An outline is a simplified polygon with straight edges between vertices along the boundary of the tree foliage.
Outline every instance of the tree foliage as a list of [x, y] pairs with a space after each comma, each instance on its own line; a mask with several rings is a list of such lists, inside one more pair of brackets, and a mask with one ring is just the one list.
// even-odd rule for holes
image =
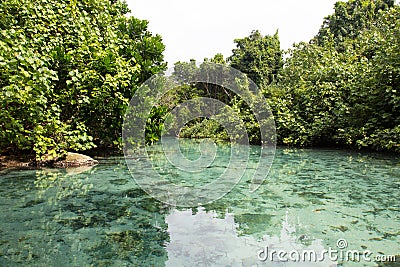
[[232, 55], [227, 59], [231, 67], [235, 68], [247, 74], [258, 86], [263, 87], [268, 85], [277, 80], [277, 76], [283, 65], [282, 52], [280, 48], [279, 36], [277, 31], [273, 36], [268, 35], [264, 36], [258, 31], [254, 31], [247, 37], [239, 39], [235, 39], [235, 41], [237, 48], [232, 51]]
[[[69, 150], [79, 151], [96, 147], [120, 147], [122, 122], [129, 101], [138, 86], [154, 74], [166, 69], [162, 54], [164, 50], [161, 37], [148, 31], [148, 22], [127, 16], [128, 8], [124, 2], [105, 0], [38, 0], [7, 0], [0, 3], [0, 153], [31, 153], [38, 160], [50, 160], [62, 156]], [[212, 97], [229, 105], [241, 116], [252, 143], [258, 143], [260, 139], [257, 121], [244, 101], [223, 87], [211, 83], [190, 83], [193, 77], [207, 76], [210, 80], [214, 79], [215, 63], [231, 66], [247, 74], [262, 90], [274, 114], [279, 144], [302, 146], [326, 145], [394, 151], [400, 151], [400, 24], [400, 7], [391, 0], [350, 0], [335, 3], [335, 12], [326, 17], [317, 35], [307, 43], [299, 43], [288, 51], [284, 62], [278, 34], [264, 36], [258, 31], [253, 31], [249, 36], [234, 40], [236, 47], [226, 61], [220, 53], [197, 66], [195, 61], [176, 63], [174, 74], [183, 84], [166, 95], [162, 102], [153, 107], [146, 129], [146, 140], [151, 143], [157, 141], [163, 129], [162, 124], [167, 112], [183, 101], [198, 97]], [[214, 137], [219, 140], [228, 138], [223, 128], [214, 120], [194, 119], [180, 132], [186, 137]]]
[[334, 5], [335, 12], [325, 18], [323, 23], [315, 39], [316, 43], [323, 46], [325, 43], [329, 43], [330, 36], [332, 36], [336, 45], [340, 49], [340, 44], [347, 39], [356, 39], [364, 30], [369, 29], [378, 18], [380, 11], [385, 10], [394, 6], [394, 0], [350, 0], [346, 2], [339, 1]]
[[129, 10], [125, 3], [118, 1], [98, 0], [72, 1], [38, 0], [9, 0], [0, 2], [0, 95], [0, 150], [4, 152], [14, 152], [23, 151], [32, 152], [38, 160], [49, 160], [65, 154], [67, 150], [83, 150], [97, 146], [119, 146], [123, 116], [128, 102], [138, 85], [155, 73], [165, 68], [162, 53], [164, 49], [160, 36], [151, 34], [147, 29], [147, 21], [125, 16]]
[[373, 149], [399, 151], [400, 147], [399, 140], [400, 118], [399, 101], [400, 53], [399, 38], [400, 30], [399, 23], [400, 13], [399, 7], [395, 6], [379, 13], [377, 17], [369, 22], [370, 26], [359, 32], [357, 37], [346, 38], [340, 43], [341, 51], [336, 50], [337, 42], [334, 36], [325, 39], [324, 46], [302, 43], [298, 45], [291, 51], [282, 74], [285, 78], [281, 84], [284, 95], [279, 96], [277, 110], [277, 129], [283, 143], [294, 145], [337, 145], [355, 147], [368, 147]]
[[[317, 36], [308, 43], [303, 42], [296, 45], [287, 52], [284, 68], [282, 64], [282, 52], [279, 47], [279, 35], [263, 37], [258, 31], [253, 31], [249, 37], [235, 40], [237, 47], [228, 59], [229, 64], [245, 73], [261, 87], [274, 114], [276, 126], [278, 143], [295, 146], [334, 146], [392, 151], [400, 152], [400, 111], [399, 106], [400, 88], [400, 7], [389, 0], [351, 0], [347, 2], [339, 2], [335, 4], [335, 13], [326, 18]], [[188, 136], [225, 136], [215, 121], [204, 120], [190, 126], [183, 131]], [[240, 99], [230, 96], [229, 104], [239, 112], [246, 125], [253, 143], [257, 143], [257, 121], [249, 115], [249, 110]], [[186, 71], [195, 71], [195, 65], [191, 65]]]

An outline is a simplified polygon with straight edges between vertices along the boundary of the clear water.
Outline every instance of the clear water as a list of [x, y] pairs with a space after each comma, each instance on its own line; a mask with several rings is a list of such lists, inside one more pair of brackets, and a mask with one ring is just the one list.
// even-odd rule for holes
[[[321, 254], [324, 249], [337, 249], [337, 239], [346, 239], [349, 250], [370, 251], [375, 255], [400, 255], [400, 162], [398, 157], [394, 156], [333, 150], [306, 150], [278, 148], [269, 176], [256, 192], [251, 193], [246, 179], [241, 180], [229, 194], [211, 204], [195, 208], [175, 208], [159, 202], [147, 195], [138, 187], [128, 171], [123, 158], [113, 157], [99, 159], [100, 164], [92, 168], [57, 170], [53, 169], [37, 170], [4, 170], [0, 172], [0, 266], [331, 266], [377, 266], [376, 262], [338, 260], [326, 259], [320, 262], [296, 262], [262, 261], [258, 260], [259, 251], [266, 248], [293, 251], [314, 250]], [[196, 149], [183, 151], [186, 156], [196, 158]], [[210, 177], [220, 171], [209, 166]], [[145, 170], [140, 170], [142, 175], [146, 175]], [[256, 154], [258, 148], [252, 147]]]

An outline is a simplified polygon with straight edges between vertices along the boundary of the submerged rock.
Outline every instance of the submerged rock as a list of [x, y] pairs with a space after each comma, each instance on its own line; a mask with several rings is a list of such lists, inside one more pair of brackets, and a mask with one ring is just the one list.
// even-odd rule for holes
[[75, 167], [90, 166], [98, 164], [98, 161], [88, 156], [82, 154], [76, 153], [68, 152], [65, 158], [64, 158], [53, 163], [54, 167], [64, 168], [71, 167]]
[[85, 166], [87, 165], [83, 166], [75, 167], [69, 167], [65, 168], [67, 175], [75, 175], [83, 173], [90, 171], [93, 167], [94, 165]]

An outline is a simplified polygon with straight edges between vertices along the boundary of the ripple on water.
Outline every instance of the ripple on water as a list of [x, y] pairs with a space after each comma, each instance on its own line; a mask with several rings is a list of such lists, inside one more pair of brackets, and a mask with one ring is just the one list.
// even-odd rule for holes
[[[257, 252], [266, 246], [295, 250], [314, 249], [319, 252], [329, 247], [336, 248], [336, 240], [346, 238], [350, 249], [367, 250], [388, 255], [400, 252], [400, 167], [398, 158], [376, 154], [363, 154], [339, 150], [287, 149], [279, 148], [269, 176], [254, 193], [249, 190], [251, 173], [255, 168], [254, 162], [249, 161], [249, 170], [231, 192], [217, 201], [202, 207], [187, 209], [176, 209], [155, 200], [138, 187], [128, 171], [123, 158], [116, 157], [100, 159], [100, 164], [88, 170], [14, 170], [1, 173], [0, 178], [0, 265], [61, 266], [182, 266], [209, 265], [242, 266], [262, 265], [257, 256]], [[208, 182], [221, 173], [227, 160], [221, 154], [213, 165], [208, 166], [202, 175], [190, 174], [190, 182], [180, 171], [165, 167], [167, 163], [157, 157], [157, 166], [163, 178], [159, 181], [160, 185], [173, 181], [195, 187]], [[267, 266], [329, 266], [333, 261], [316, 264], [271, 263]], [[137, 161], [137, 172], [132, 174], [142, 179], [146, 179], [146, 168], [140, 168], [142, 161]], [[343, 262], [343, 266], [360, 266], [360, 263]], [[185, 154], [198, 153], [195, 149], [186, 148]], [[257, 155], [258, 149], [252, 146], [252, 154]], [[364, 262], [366, 267], [376, 264]], [[188, 155], [195, 159], [197, 155]]]

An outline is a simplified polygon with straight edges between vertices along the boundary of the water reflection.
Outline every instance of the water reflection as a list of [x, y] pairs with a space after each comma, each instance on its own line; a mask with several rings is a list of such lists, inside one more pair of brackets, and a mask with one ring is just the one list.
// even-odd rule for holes
[[[398, 158], [393, 157], [332, 150], [300, 150], [278, 149], [276, 158], [268, 178], [255, 193], [249, 190], [251, 176], [246, 176], [223, 198], [197, 209], [176, 210], [155, 200], [138, 187], [128, 172], [123, 158], [110, 158], [100, 159], [100, 164], [88, 170], [14, 170], [0, 173], [0, 266], [197, 266], [264, 266], [257, 258], [258, 251], [266, 247], [293, 250], [314, 249], [318, 251], [336, 246], [338, 238], [345, 238], [349, 243], [349, 249], [367, 249], [379, 254], [394, 255], [400, 251], [400, 167]], [[376, 263], [338, 262], [342, 266], [376, 266]], [[288, 263], [266, 262], [265, 266], [293, 266]], [[146, 170], [140, 169], [138, 173], [146, 178]], [[212, 166], [209, 170], [211, 178], [216, 171]], [[324, 262], [321, 266], [329, 266], [334, 262]], [[189, 149], [184, 153], [198, 153]]]
[[164, 214], [169, 210], [148, 196], [131, 181], [122, 158], [102, 160], [102, 165], [89, 169], [59, 170], [51, 169], [32, 171], [14, 171], [0, 177], [0, 189], [3, 193], [0, 198], [2, 216], [1, 223], [0, 254], [0, 266], [26, 265], [33, 266], [106, 266], [114, 265], [121, 266], [146, 266], [150, 264], [154, 266], [163, 266], [167, 256], [163, 244], [169, 240]]
[[[282, 222], [280, 230], [274, 236], [265, 235], [260, 239], [247, 235], [240, 235], [239, 225], [235, 219], [235, 215], [227, 212], [222, 218], [216, 212], [206, 212], [204, 208], [199, 208], [196, 212], [191, 209], [181, 211], [173, 210], [166, 218], [170, 240], [166, 248], [168, 252], [168, 260], [165, 266], [337, 266], [329, 258], [316, 262], [280, 262], [275, 258], [273, 262], [269, 259], [259, 259], [260, 251], [267, 247], [271, 250], [297, 251], [300, 253], [304, 250], [311, 250], [316, 252], [320, 258], [324, 248], [322, 240], [318, 239], [312, 240], [303, 235], [299, 236], [297, 235], [295, 226], [290, 224], [288, 213]], [[258, 227], [265, 229], [269, 227], [268, 222], [259, 222]]]

